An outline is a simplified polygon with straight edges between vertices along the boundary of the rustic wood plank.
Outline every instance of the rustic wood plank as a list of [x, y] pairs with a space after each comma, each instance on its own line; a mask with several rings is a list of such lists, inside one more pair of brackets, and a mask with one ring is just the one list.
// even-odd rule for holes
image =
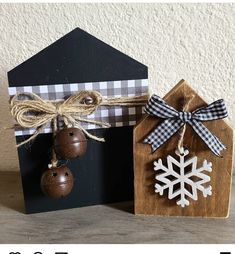
[[22, 213], [23, 207], [23, 198], [21, 190], [20, 178], [18, 173], [6, 173], [0, 172], [0, 243], [52, 243], [57, 244], [68, 243], [235, 243], [235, 187], [233, 189], [230, 219], [211, 219], [180, 217], [138, 216], [133, 214], [133, 202], [128, 202], [115, 204], [104, 206], [94, 206], [40, 214], [26, 215]]
[[[223, 158], [216, 157], [207, 147], [204, 142], [200, 139], [190, 126], [187, 125], [184, 142], [190, 153], [190, 157], [198, 156], [198, 165], [201, 165], [205, 158], [212, 163], [213, 170], [210, 174], [211, 178], [212, 191], [212, 195], [206, 198], [200, 193], [197, 201], [190, 200], [190, 206], [183, 208], [176, 205], [174, 200], [170, 200], [165, 196], [154, 193], [155, 175], [153, 168], [153, 161], [159, 158], [166, 158], [168, 154], [173, 155], [180, 136], [176, 134], [155, 152], [151, 154], [151, 146], [147, 144], [143, 144], [143, 139], [163, 120], [150, 116], [145, 116], [141, 122], [135, 127], [134, 134], [134, 158], [135, 190], [135, 214], [155, 215], [178, 216], [222, 217], [227, 217], [229, 212], [230, 193], [231, 189], [232, 169], [233, 145], [233, 130], [229, 125], [227, 121], [222, 119], [220, 120], [204, 122], [204, 125], [213, 133], [220, 138], [227, 148], [222, 154]], [[164, 97], [165, 101], [178, 110], [182, 110], [182, 101], [186, 94], [194, 94], [195, 96], [189, 107], [190, 112], [200, 107], [208, 105], [183, 79]]]

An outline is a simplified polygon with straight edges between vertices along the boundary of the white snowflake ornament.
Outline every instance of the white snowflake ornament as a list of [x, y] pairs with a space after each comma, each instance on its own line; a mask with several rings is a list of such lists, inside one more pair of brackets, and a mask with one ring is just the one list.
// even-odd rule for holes
[[[204, 159], [202, 167], [197, 168], [197, 157], [195, 156], [189, 159], [185, 160], [185, 156], [189, 155], [189, 151], [184, 149], [180, 154], [178, 150], [174, 151], [178, 157], [179, 155], [179, 161], [169, 155], [167, 157], [167, 167], [163, 165], [161, 158], [154, 162], [154, 171], [163, 171], [163, 173], [157, 174], [155, 178], [159, 182], [155, 184], [155, 192], [163, 196], [164, 190], [168, 190], [168, 199], [172, 200], [171, 199], [179, 197], [179, 200], [175, 203], [183, 207], [188, 206], [189, 202], [188, 197], [194, 200], [198, 200], [198, 190], [200, 190], [205, 198], [209, 195], [212, 195], [212, 188], [210, 185], [205, 188], [205, 184], [210, 182], [210, 177], [202, 171], [212, 172], [212, 163]], [[191, 191], [186, 187], [190, 187]], [[179, 185], [179, 188], [175, 188]]]

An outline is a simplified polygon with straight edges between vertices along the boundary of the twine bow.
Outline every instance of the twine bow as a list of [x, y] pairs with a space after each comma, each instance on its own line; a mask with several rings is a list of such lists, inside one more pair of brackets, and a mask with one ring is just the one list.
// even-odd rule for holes
[[205, 143], [215, 155], [219, 156], [221, 151], [226, 148], [223, 143], [204, 126], [202, 122], [204, 121], [215, 120], [224, 118], [228, 116], [226, 107], [224, 102], [225, 101], [221, 99], [216, 101], [205, 107], [202, 107], [192, 112], [182, 111], [178, 111], [169, 105], [162, 99], [156, 95], [153, 95], [148, 102], [145, 108], [145, 112], [150, 115], [166, 119], [158, 126], [144, 139], [144, 143], [151, 144], [153, 152], [156, 150], [172, 136], [183, 127], [186, 123], [190, 125], [193, 129]]
[[[104, 142], [105, 140], [90, 133], [84, 129], [80, 123], [83, 122], [92, 123], [106, 128], [111, 127], [109, 123], [88, 119], [83, 117], [91, 114], [96, 111], [99, 106], [110, 106], [114, 105], [125, 106], [136, 106], [145, 105], [147, 99], [147, 95], [130, 97], [110, 98], [104, 99], [100, 93], [96, 91], [81, 91], [62, 101], [50, 101], [44, 100], [34, 93], [28, 93], [26, 92], [18, 93], [12, 98], [10, 103], [12, 116], [14, 117], [18, 125], [24, 128], [36, 128], [36, 130], [32, 136], [16, 146], [18, 147], [34, 139], [37, 135], [41, 133], [49, 122], [57, 123], [57, 118], [61, 117], [66, 125], [76, 127], [82, 130], [88, 137], [97, 141]], [[84, 102], [87, 97], [91, 98], [91, 103], [87, 104]]]

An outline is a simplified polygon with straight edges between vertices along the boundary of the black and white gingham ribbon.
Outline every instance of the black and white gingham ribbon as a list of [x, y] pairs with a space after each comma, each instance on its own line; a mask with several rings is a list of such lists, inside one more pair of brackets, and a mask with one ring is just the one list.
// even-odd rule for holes
[[226, 107], [223, 99], [218, 100], [205, 107], [199, 108], [192, 112], [188, 112], [178, 111], [169, 105], [162, 99], [156, 95], [153, 95], [148, 102], [145, 108], [145, 112], [150, 115], [158, 117], [165, 119], [159, 126], [144, 139], [144, 143], [152, 144], [151, 145], [154, 152], [157, 149], [179, 130], [186, 123], [190, 125], [193, 129], [206, 144], [215, 155], [219, 156], [221, 151], [226, 148], [223, 143], [204, 126], [201, 122], [206, 121], [220, 119], [224, 118], [228, 116]]
[[[120, 80], [108, 81], [92, 82], [78, 83], [56, 84], [39, 85], [27, 86], [15, 86], [12, 84], [9, 88], [9, 95], [13, 96], [17, 93], [27, 92], [36, 94], [44, 100], [55, 100], [62, 101], [69, 96], [82, 90], [94, 90], [101, 93], [104, 98], [117, 97], [128, 97], [139, 96], [144, 95], [148, 93], [148, 79], [137, 79], [135, 80]], [[139, 121], [143, 114], [143, 106], [127, 106], [129, 107], [115, 106], [110, 107], [108, 106], [102, 106], [97, 109], [93, 114], [87, 116], [88, 120], [92, 120], [108, 122], [113, 127], [133, 126]], [[15, 131], [15, 135], [18, 136], [31, 135], [35, 132], [34, 128], [26, 128], [17, 127]], [[98, 126], [92, 123], [84, 123], [86, 122], [80, 124], [86, 129], [94, 129], [101, 128], [101, 126]], [[51, 125], [49, 123], [44, 129], [42, 133], [52, 133]], [[63, 121], [59, 121], [59, 124], [63, 125]]]

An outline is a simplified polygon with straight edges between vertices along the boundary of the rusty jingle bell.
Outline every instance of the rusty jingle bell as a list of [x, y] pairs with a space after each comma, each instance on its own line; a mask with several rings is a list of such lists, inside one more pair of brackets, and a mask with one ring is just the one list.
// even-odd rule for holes
[[41, 178], [41, 188], [44, 194], [52, 198], [58, 199], [66, 196], [70, 193], [72, 189], [74, 184], [74, 180], [72, 172], [65, 166], [62, 166], [58, 167], [54, 167], [47, 169], [44, 173]]
[[[61, 130], [55, 135], [54, 140], [54, 151], [58, 159], [73, 159], [81, 156], [85, 154], [87, 147], [87, 140], [83, 132], [77, 128], [66, 128]], [[71, 171], [65, 166], [61, 166], [59, 167], [53, 167], [45, 171], [41, 178], [41, 188], [45, 195], [47, 195], [53, 198], [59, 198], [67, 196], [72, 190], [74, 183], [74, 179]], [[90, 97], [86, 97], [82, 103], [89, 105], [93, 103], [93, 99]]]
[[87, 140], [83, 132], [77, 128], [67, 128], [60, 130], [56, 135], [54, 139], [54, 150], [56, 154], [59, 159], [72, 159], [80, 157], [85, 154], [87, 147]]

